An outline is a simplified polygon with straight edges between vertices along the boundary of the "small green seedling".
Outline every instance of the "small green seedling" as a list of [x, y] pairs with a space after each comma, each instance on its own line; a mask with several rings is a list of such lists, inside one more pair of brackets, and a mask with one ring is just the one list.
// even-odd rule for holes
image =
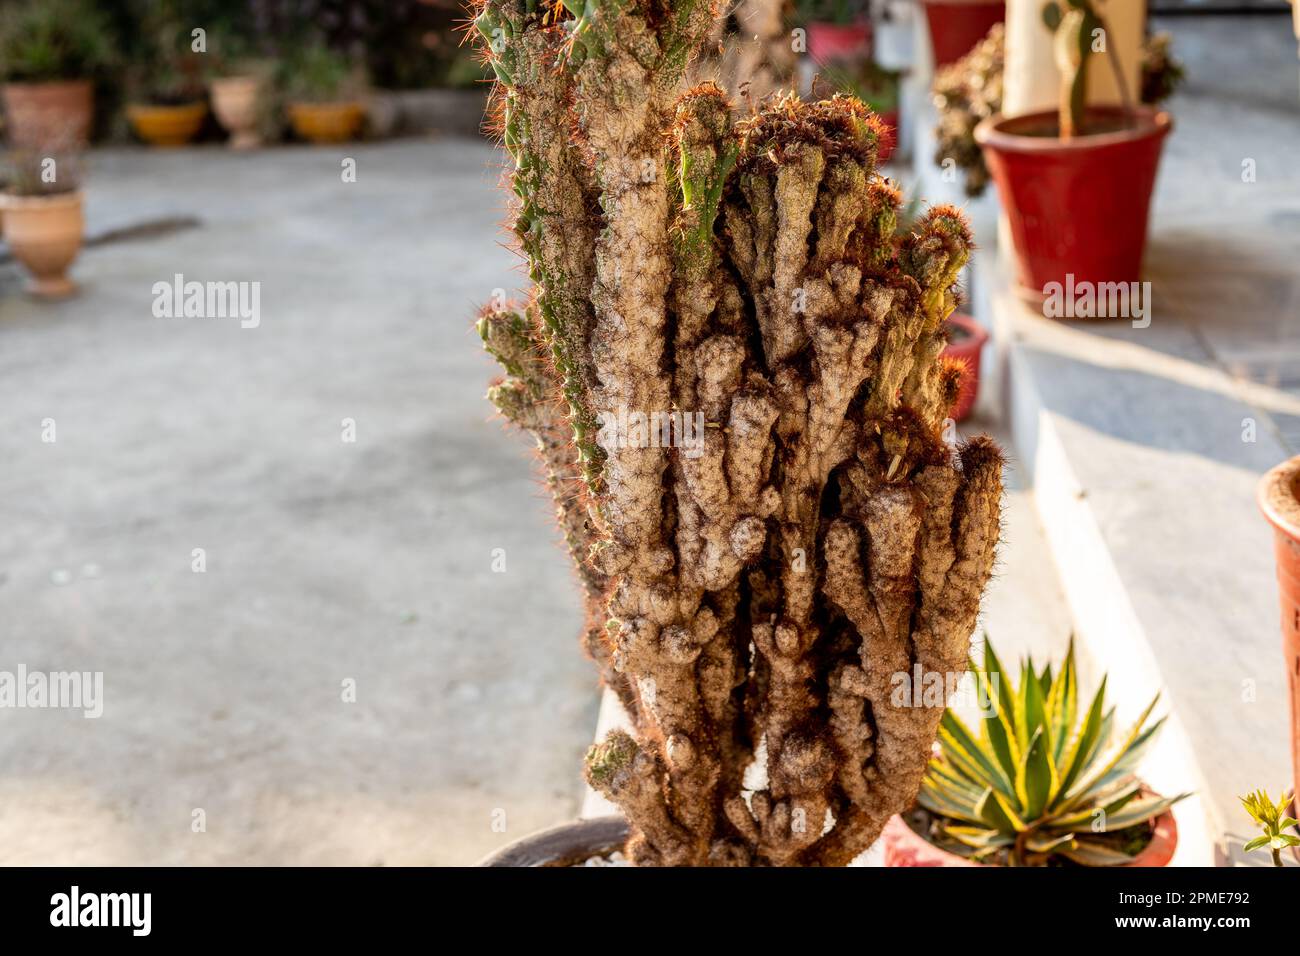
[[1292, 800], [1292, 794], [1284, 792], [1275, 804], [1262, 789], [1239, 799], [1254, 821], [1265, 831], [1262, 835], [1251, 840], [1243, 846], [1247, 852], [1267, 847], [1271, 850], [1274, 866], [1282, 867], [1281, 851], [1283, 847], [1300, 847], [1300, 837], [1284, 831], [1297, 827], [1297, 819], [1284, 815]]

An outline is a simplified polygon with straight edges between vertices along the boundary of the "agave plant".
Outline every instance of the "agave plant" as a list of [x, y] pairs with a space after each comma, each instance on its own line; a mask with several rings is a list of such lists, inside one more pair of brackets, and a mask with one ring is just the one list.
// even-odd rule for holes
[[1275, 804], [1264, 791], [1260, 790], [1239, 799], [1247, 811], [1265, 833], [1244, 844], [1244, 850], [1248, 852], [1266, 847], [1270, 849], [1274, 866], [1282, 868], [1281, 848], [1300, 846], [1300, 838], [1286, 831], [1297, 826], [1297, 820], [1287, 815], [1292, 797], [1292, 793], [1283, 793]]
[[1163, 718], [1147, 727], [1158, 694], [1131, 729], [1112, 746], [1114, 709], [1106, 710], [1104, 678], [1080, 724], [1078, 720], [1078, 690], [1073, 644], [1058, 675], [1053, 676], [1050, 665], [1036, 672], [1031, 658], [1022, 663], [1018, 686], [1012, 688], [991, 645], [986, 640], [983, 665], [971, 662], [984, 712], [979, 731], [974, 733], [951, 708], [942, 717], [937, 753], [930, 763], [917, 803], [934, 817], [932, 836], [950, 850], [973, 860], [1012, 865], [1045, 865], [1065, 859], [1088, 867], [1129, 864], [1148, 839], [1139, 826], [1156, 818], [1188, 794], [1165, 799], [1148, 793], [1134, 775], [1136, 766], [1162, 726]]

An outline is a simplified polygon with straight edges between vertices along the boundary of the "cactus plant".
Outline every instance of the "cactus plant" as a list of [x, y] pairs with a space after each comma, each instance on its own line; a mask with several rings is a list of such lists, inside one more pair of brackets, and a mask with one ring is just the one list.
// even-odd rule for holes
[[[588, 646], [627, 707], [635, 732], [615, 731], [587, 754], [586, 779], [621, 807], [630, 825], [629, 858], [638, 865], [843, 865], [872, 843], [891, 814], [911, 804], [923, 776], [942, 707], [894, 704], [896, 675], [961, 672], [998, 537], [1002, 455], [987, 437], [954, 448], [943, 436], [960, 369], [942, 361], [943, 329], [972, 240], [958, 210], [931, 208], [906, 237], [894, 235], [900, 192], [873, 169], [882, 125], [860, 102], [842, 97], [812, 104], [784, 94], [737, 122], [722, 90], [708, 83], [683, 91], [689, 63], [713, 28], [716, 12], [703, 0], [479, 0], [474, 21], [498, 84], [494, 94], [518, 205], [515, 226], [536, 292], [521, 306], [497, 303], [480, 316], [479, 334], [507, 373], [489, 394], [504, 416], [536, 435], [564, 531], [589, 597]], [[667, 448], [606, 426], [618, 410], [646, 416], [699, 413], [705, 422], [700, 447], [687, 454], [669, 429]]]
[[944, 714], [939, 735], [940, 753], [932, 760], [917, 802], [934, 820], [932, 836], [948, 850], [976, 860], [999, 860], [1014, 865], [1044, 865], [1059, 857], [1086, 866], [1125, 865], [1135, 858], [1125, 833], [1158, 817], [1188, 794], [1165, 798], [1145, 793], [1133, 770], [1163, 724], [1163, 719], [1147, 727], [1155, 699], [1117, 744], [1111, 745], [1114, 710], [1106, 710], [1104, 678], [1082, 721], [1078, 722], [1078, 691], [1073, 645], [1055, 678], [1049, 666], [1037, 672], [1031, 658], [1022, 663], [1018, 684], [1013, 689], [990, 643], [986, 641], [983, 665], [972, 666], [986, 710], [978, 733], [973, 733], [952, 709]]
[[1090, 54], [1100, 47], [1108, 53], [1126, 111], [1132, 112], [1132, 103], [1122, 71], [1110, 48], [1105, 42], [1106, 24], [1094, 0], [1049, 0], [1043, 7], [1043, 22], [1054, 34], [1054, 56], [1061, 75], [1061, 91], [1059, 111], [1060, 138], [1067, 141], [1083, 133], [1087, 107], [1087, 78]]

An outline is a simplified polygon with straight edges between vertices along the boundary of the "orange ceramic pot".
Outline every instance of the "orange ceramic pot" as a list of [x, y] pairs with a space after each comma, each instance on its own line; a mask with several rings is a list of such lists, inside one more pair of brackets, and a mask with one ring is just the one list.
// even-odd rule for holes
[[28, 285], [28, 293], [41, 298], [61, 298], [74, 293], [75, 286], [67, 275], [67, 269], [75, 259], [82, 245], [84, 229], [83, 193], [75, 192], [45, 196], [21, 196], [0, 193], [0, 209], [3, 213], [4, 234], [13, 255], [32, 273]]
[[207, 115], [207, 106], [203, 101], [175, 106], [162, 106], [134, 104], [127, 107], [127, 117], [138, 137], [151, 145], [165, 147], [176, 147], [185, 145], [197, 136]]
[[89, 79], [41, 83], [6, 83], [0, 91], [3, 101], [8, 142], [16, 149], [50, 153], [84, 149], [88, 145], [93, 118], [93, 86]]
[[359, 102], [343, 101], [324, 103], [291, 103], [288, 107], [289, 118], [297, 136], [308, 141], [319, 144], [339, 143], [354, 139], [360, 130], [365, 114], [364, 106]]
[[262, 140], [259, 132], [261, 85], [260, 78], [253, 76], [233, 76], [213, 80], [210, 85], [210, 91], [213, 109], [219, 122], [230, 134], [230, 146], [235, 149], [246, 149], [260, 147]]

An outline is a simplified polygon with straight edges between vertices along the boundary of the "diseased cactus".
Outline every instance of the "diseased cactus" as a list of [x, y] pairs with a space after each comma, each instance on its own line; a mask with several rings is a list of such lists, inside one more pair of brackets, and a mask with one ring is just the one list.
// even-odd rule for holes
[[[995, 444], [981, 437], [954, 451], [941, 437], [960, 369], [942, 361], [943, 325], [972, 242], [958, 211], [930, 209], [911, 236], [895, 238], [899, 191], [873, 170], [882, 126], [862, 104], [844, 97], [807, 105], [787, 95], [738, 123], [716, 85], [681, 89], [689, 60], [713, 28], [714, 10], [695, 0], [481, 0], [476, 24], [499, 80], [497, 100], [519, 208], [516, 226], [537, 292], [526, 308], [485, 311], [479, 331], [507, 373], [490, 395], [504, 415], [537, 436], [565, 530], [590, 598], [589, 647], [628, 708], [636, 733], [616, 732], [588, 753], [586, 778], [622, 808], [632, 828], [628, 854], [637, 864], [845, 864], [874, 841], [888, 817], [911, 804], [923, 777], [942, 708], [896, 704], [899, 676], [961, 672], [998, 535], [1002, 460]], [[703, 416], [700, 446], [685, 450], [673, 425], [667, 447], [609, 426], [620, 415]]]

